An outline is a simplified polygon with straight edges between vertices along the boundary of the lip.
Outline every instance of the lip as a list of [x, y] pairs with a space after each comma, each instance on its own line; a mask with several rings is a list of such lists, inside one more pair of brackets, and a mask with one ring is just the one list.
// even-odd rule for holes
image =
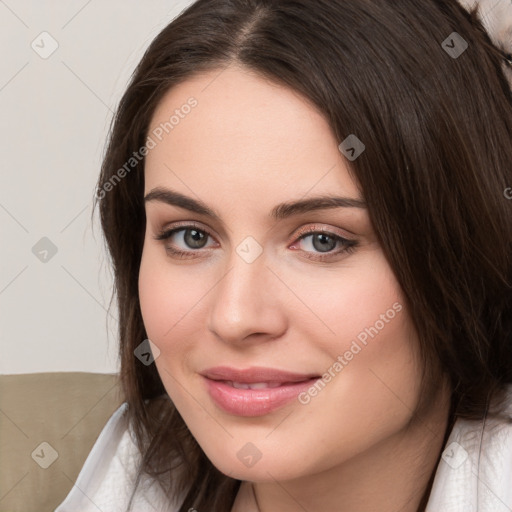
[[320, 377], [319, 375], [310, 373], [306, 374], [301, 374], [277, 369], [262, 367], [251, 367], [247, 369], [240, 369], [224, 366], [220, 366], [207, 369], [201, 374], [207, 378], [213, 380], [231, 381], [243, 383], [272, 382], [279, 382], [288, 383], [299, 382], [314, 378]]
[[[313, 374], [302, 374], [270, 368], [258, 367], [253, 367], [246, 369], [237, 369], [224, 366], [211, 368], [201, 373], [204, 379], [207, 390], [213, 401], [224, 411], [239, 416], [261, 416], [269, 413], [285, 405], [296, 398], [302, 391], [310, 387], [321, 376]], [[266, 383], [276, 387], [271, 387], [259, 389], [239, 389], [232, 386], [232, 382], [243, 384]]]

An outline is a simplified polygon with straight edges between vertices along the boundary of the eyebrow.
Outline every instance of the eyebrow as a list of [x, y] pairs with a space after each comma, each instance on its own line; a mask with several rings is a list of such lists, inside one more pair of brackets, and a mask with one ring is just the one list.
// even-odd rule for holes
[[[324, 209], [343, 208], [358, 208], [365, 209], [367, 206], [363, 200], [355, 198], [323, 195], [302, 200], [282, 203], [276, 206], [271, 210], [270, 217], [277, 220], [284, 219], [296, 215]], [[166, 204], [183, 208], [201, 215], [207, 216], [220, 222], [221, 220], [218, 214], [201, 201], [192, 198], [175, 191], [161, 187], [156, 187], [149, 192], [144, 198], [144, 202], [157, 201], [162, 202]]]

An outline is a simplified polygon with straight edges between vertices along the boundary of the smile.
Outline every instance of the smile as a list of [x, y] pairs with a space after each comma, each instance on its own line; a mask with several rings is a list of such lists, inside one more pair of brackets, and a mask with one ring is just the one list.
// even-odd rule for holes
[[313, 385], [321, 376], [306, 374], [297, 374], [269, 368], [251, 368], [247, 370], [239, 370], [226, 367], [218, 367], [206, 371], [202, 373], [207, 392], [214, 403], [223, 411], [238, 416], [261, 416], [277, 410], [297, 398], [300, 393]]

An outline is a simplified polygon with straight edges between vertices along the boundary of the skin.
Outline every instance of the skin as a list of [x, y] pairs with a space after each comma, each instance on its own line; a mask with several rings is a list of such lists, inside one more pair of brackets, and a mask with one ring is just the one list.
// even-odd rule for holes
[[[325, 119], [307, 100], [290, 89], [270, 82], [245, 69], [233, 65], [224, 70], [198, 75], [167, 92], [151, 121], [150, 132], [193, 96], [199, 104], [146, 155], [144, 194], [162, 186], [200, 200], [218, 213], [218, 220], [155, 200], [146, 202], [147, 225], [139, 279], [140, 304], [148, 337], [161, 351], [155, 363], [168, 394], [208, 458], [222, 473], [244, 481], [232, 511], [258, 510], [248, 490], [252, 481], [261, 512], [344, 510], [348, 512], [415, 511], [441, 452], [447, 422], [449, 390], [445, 382], [440, 387], [436, 407], [406, 430], [418, 400], [420, 370], [417, 336], [403, 301], [401, 290], [378, 242], [366, 208], [333, 208], [304, 213], [277, 221], [268, 217], [275, 204], [326, 194], [364, 199]], [[307, 405], [294, 401], [262, 417], [241, 417], [224, 412], [211, 400], [199, 372], [221, 364], [243, 369], [258, 366], [322, 375], [366, 328], [374, 325], [396, 302], [404, 306]], [[298, 241], [299, 228], [323, 229], [359, 243], [352, 253], [343, 252], [323, 262], [308, 259], [326, 255], [310, 236]], [[166, 241], [153, 239], [162, 229], [191, 221], [209, 234], [205, 248], [194, 248], [182, 230]], [[235, 250], [247, 236], [252, 236], [264, 251], [253, 263], [247, 263]], [[236, 454], [248, 441], [255, 445], [262, 456], [251, 468], [242, 464]], [[192, 257], [180, 260], [165, 249], [170, 246], [190, 252]], [[328, 247], [331, 255], [343, 247], [340, 243]]]

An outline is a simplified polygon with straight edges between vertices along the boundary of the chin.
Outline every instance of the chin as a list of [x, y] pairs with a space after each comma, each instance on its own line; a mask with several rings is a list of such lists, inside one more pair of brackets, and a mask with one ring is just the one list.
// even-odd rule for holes
[[256, 447], [250, 443], [239, 443], [231, 450], [219, 453], [217, 448], [213, 454], [211, 450], [203, 450], [210, 461], [223, 474], [231, 478], [256, 482], [270, 482], [292, 480], [315, 471], [310, 467], [299, 466], [299, 461], [311, 460], [311, 454], [294, 454], [291, 460], [282, 454], [270, 449], [263, 449], [258, 452]]

